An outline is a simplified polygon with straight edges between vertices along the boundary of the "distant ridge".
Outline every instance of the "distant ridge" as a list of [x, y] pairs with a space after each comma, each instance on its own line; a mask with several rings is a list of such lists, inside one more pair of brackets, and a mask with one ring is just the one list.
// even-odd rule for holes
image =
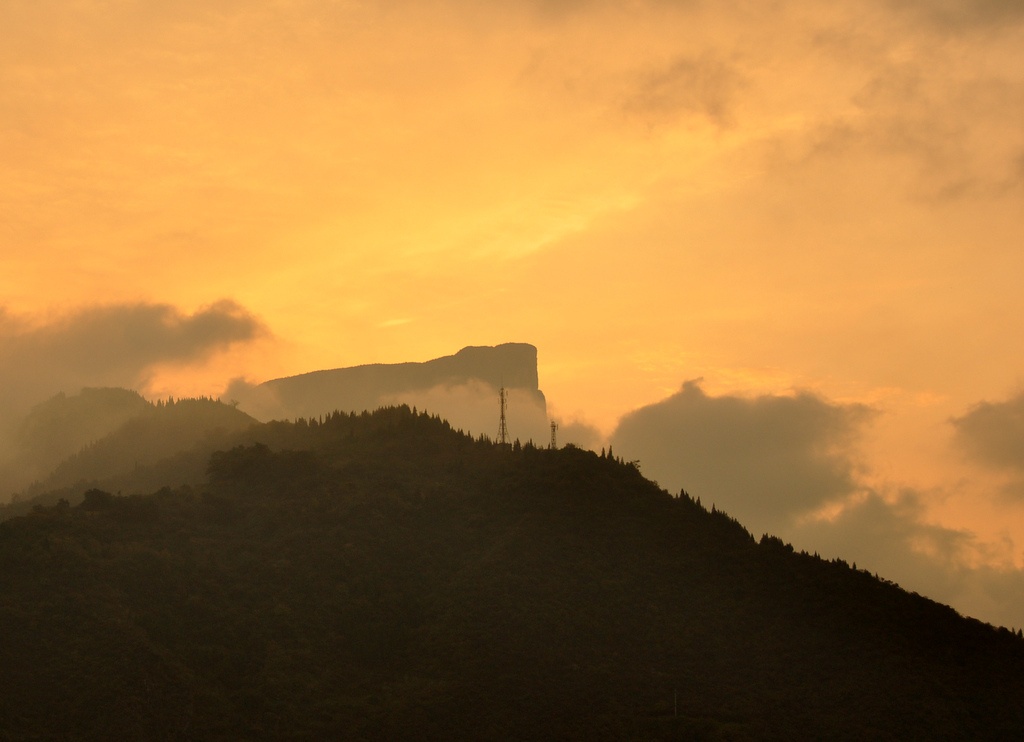
[[[506, 343], [495, 346], [468, 346], [453, 355], [427, 361], [392, 364], [371, 364], [312, 372], [271, 380], [247, 389], [236, 385], [228, 394], [238, 399], [241, 407], [260, 418], [281, 418], [314, 417], [334, 410], [353, 411], [373, 410], [385, 403], [406, 402], [409, 394], [441, 387], [449, 388], [482, 383], [496, 390], [501, 386], [527, 392], [535, 405], [546, 411], [546, 400], [539, 388], [536, 346], [524, 343]], [[444, 415], [446, 410], [432, 410]]]
[[84, 388], [79, 393], [71, 395], [60, 393], [36, 405], [18, 426], [8, 460], [0, 468], [0, 500], [36, 480], [44, 478], [63, 460], [112, 432], [128, 421], [144, 413], [152, 405], [136, 392], [120, 388]]
[[70, 395], [60, 393], [49, 399], [34, 406], [19, 427], [17, 444], [25, 451], [30, 451], [46, 465], [53, 466], [91, 442], [111, 432], [128, 420], [141, 414], [152, 406], [136, 391], [120, 388], [83, 388], [78, 394]]
[[[34, 481], [23, 488], [0, 493], [17, 495], [12, 502], [0, 505], [0, 521], [29, 512], [35, 505], [50, 505], [63, 498], [74, 504], [80, 501], [85, 488], [99, 486], [136, 492], [153, 490], [168, 484], [176, 486], [204, 481], [207, 460], [211, 452], [229, 444], [234, 437], [258, 422], [242, 411], [214, 399], [200, 398], [148, 402], [132, 390], [112, 389], [84, 389], [80, 395], [59, 395], [38, 406], [23, 426], [23, 462], [40, 461], [47, 465], [32, 470]], [[69, 429], [57, 446], [45, 447], [49, 439], [39, 433], [62, 425]], [[57, 455], [65, 455], [57, 464], [53, 463]]]

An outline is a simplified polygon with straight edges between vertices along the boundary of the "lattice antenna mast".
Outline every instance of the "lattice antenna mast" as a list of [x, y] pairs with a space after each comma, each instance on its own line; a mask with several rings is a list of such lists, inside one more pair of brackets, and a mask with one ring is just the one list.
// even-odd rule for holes
[[550, 444], [550, 449], [557, 449], [557, 441], [556, 434], [558, 427], [558, 425], [553, 419], [550, 424], [551, 435]]
[[509, 436], [506, 419], [507, 399], [507, 393], [503, 386], [500, 388], [500, 418], [498, 434], [498, 445], [507, 445], [509, 441]]

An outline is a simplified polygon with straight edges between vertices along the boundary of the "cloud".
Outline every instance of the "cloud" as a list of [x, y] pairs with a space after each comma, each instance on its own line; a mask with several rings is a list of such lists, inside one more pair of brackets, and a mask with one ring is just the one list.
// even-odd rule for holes
[[603, 435], [597, 427], [582, 420], [576, 419], [557, 420], [556, 442], [559, 447], [570, 444], [581, 448], [595, 450], [603, 442]]
[[1008, 566], [969, 566], [975, 563], [1012, 561], [1012, 554], [996, 554], [992, 545], [982, 543], [968, 531], [927, 522], [926, 494], [905, 488], [889, 495], [871, 491], [852, 496], [832, 517], [803, 519], [782, 529], [779, 535], [802, 550], [818, 552], [823, 558], [840, 558], [938, 601], [955, 606], [961, 612], [996, 624], [1011, 627], [1024, 627], [1024, 571]]
[[[464, 383], [439, 385], [426, 389], [416, 389], [380, 397], [380, 404], [408, 404], [430, 413], [436, 414], [449, 421], [453, 427], [459, 428], [474, 436], [485, 435], [492, 439], [497, 439], [500, 417], [499, 391], [489, 384], [477, 379], [472, 379]], [[506, 414], [508, 433], [512, 440], [531, 441], [536, 445], [545, 446], [550, 436], [545, 406], [539, 403], [535, 395], [524, 389], [507, 389], [507, 407]]]
[[913, 201], [942, 204], [953, 201], [1001, 199], [1017, 191], [1022, 181], [1021, 149], [1022, 140], [1017, 122], [1024, 113], [1024, 90], [1007, 70], [979, 70], [938, 51], [923, 52], [920, 59], [896, 62], [878, 58], [873, 48], [864, 58], [851, 59], [851, 68], [861, 68], [862, 82], [848, 89], [846, 109], [820, 112], [795, 131], [781, 131], [767, 152], [772, 168], [785, 174], [795, 167], [800, 184], [819, 176], [827, 187], [839, 171], [858, 188], [857, 177], [876, 181], [879, 174], [899, 167], [891, 185]]
[[0, 412], [9, 418], [24, 412], [30, 406], [61, 391], [72, 393], [85, 386], [115, 386], [136, 387], [144, 382], [148, 371], [158, 364], [187, 364], [202, 360], [234, 343], [251, 340], [266, 330], [257, 318], [233, 301], [221, 301], [189, 315], [168, 304], [140, 303], [88, 307], [41, 324], [0, 310]]
[[[809, 46], [781, 44], [778, 68], [766, 59], [753, 57], [743, 67], [750, 76], [749, 94], [741, 101], [745, 120], [758, 121], [751, 108], [761, 95], [775, 96], [778, 128], [766, 138], [769, 156], [786, 153], [795, 165], [821, 157], [820, 170], [805, 170], [795, 176], [805, 190], [835, 189], [849, 183], [853, 195], [883, 194], [928, 203], [983, 201], [1005, 198], [1018, 188], [1024, 91], [1018, 78], [1021, 24], [1024, 20], [1024, 4], [949, 0], [883, 0], [876, 2], [839, 4], [819, 16], [806, 15], [798, 25], [813, 41]], [[797, 102], [776, 95], [780, 74], [802, 81], [808, 93]], [[814, 66], [787, 53], [797, 49], [813, 54]], [[951, 40], [942, 36], [977, 30], [977, 37]], [[769, 160], [772, 168], [787, 173], [784, 161]], [[820, 186], [810, 181], [815, 175], [822, 177]]]
[[865, 405], [836, 405], [804, 391], [794, 396], [766, 395], [750, 399], [733, 396], [709, 397], [695, 381], [687, 381], [677, 395], [624, 416], [611, 438], [615, 453], [627, 459], [639, 458], [644, 473], [672, 490], [682, 488], [708, 505], [714, 504], [754, 530], [771, 530], [795, 516], [856, 492], [855, 465], [849, 450], [859, 428], [873, 415]]
[[703, 115], [719, 126], [731, 124], [734, 99], [743, 81], [735, 66], [713, 56], [699, 56], [679, 56], [666, 67], [646, 72], [640, 79], [637, 90], [628, 98], [624, 106], [627, 113], [639, 116], [653, 123], [677, 118], [686, 115]]
[[1015, 157], [1013, 170], [1010, 177], [1007, 182], [1007, 188], [1016, 188], [1024, 185], [1024, 151]]
[[982, 402], [976, 405], [966, 414], [951, 420], [956, 432], [956, 442], [972, 459], [994, 468], [1013, 471], [1024, 475], [1024, 392], [1016, 396], [1003, 402]]
[[[536, 16], [544, 21], [562, 22], [573, 19], [585, 14], [603, 11], [610, 9], [620, 11], [624, 9], [623, 4], [614, 2], [610, 0], [528, 0], [526, 5], [534, 10]], [[636, 13], [648, 12], [660, 6], [665, 6], [674, 9], [695, 7], [700, 5], [701, 0], [639, 0], [626, 6], [625, 10]]]
[[921, 15], [941, 30], [953, 32], [1024, 22], [1024, 5], [1017, 0], [888, 0], [888, 4], [898, 11], [908, 11]]
[[842, 504], [838, 513], [831, 517], [804, 518], [784, 528], [785, 536], [800, 544], [803, 549], [814, 549], [829, 557], [839, 556], [898, 581], [908, 575], [920, 576], [920, 572], [934, 572], [940, 566], [944, 568], [964, 564], [973, 545], [972, 535], [967, 532], [925, 523], [924, 497], [918, 492], [910, 489], [902, 489], [889, 500], [876, 491], [859, 492]]
[[964, 415], [950, 419], [955, 431], [954, 444], [972, 460], [990, 469], [1009, 475], [1010, 480], [1003, 489], [1004, 493], [1015, 499], [1024, 500], [1024, 391], [1016, 396], [1001, 402], [980, 402]]

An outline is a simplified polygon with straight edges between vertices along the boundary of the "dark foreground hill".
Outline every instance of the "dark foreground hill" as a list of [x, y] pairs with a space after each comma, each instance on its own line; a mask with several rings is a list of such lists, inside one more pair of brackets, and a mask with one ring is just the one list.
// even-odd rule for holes
[[773, 537], [756, 541], [729, 517], [663, 492], [628, 464], [577, 449], [504, 448], [462, 436], [437, 419], [399, 408], [359, 416], [333, 415], [321, 423], [272, 423], [260, 428], [262, 441], [213, 455], [207, 485], [126, 497], [91, 490], [80, 506], [57, 505], [0, 524], [0, 737], [6, 740], [653, 739], [1020, 739], [1024, 733], [1024, 641], [845, 565], [794, 552]]

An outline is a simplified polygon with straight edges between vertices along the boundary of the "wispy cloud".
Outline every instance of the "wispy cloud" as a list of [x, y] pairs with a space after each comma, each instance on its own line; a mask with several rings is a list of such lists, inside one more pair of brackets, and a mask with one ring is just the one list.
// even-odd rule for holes
[[1024, 23], [1024, 6], [1016, 0], [884, 0], [889, 6], [899, 11], [912, 12], [926, 19], [937, 28], [948, 33], [956, 33], [1005, 24], [1015, 24]]
[[743, 77], [734, 64], [711, 55], [699, 56], [681, 55], [667, 65], [641, 74], [635, 88], [624, 103], [624, 110], [630, 115], [637, 116], [651, 124], [673, 123], [679, 118], [696, 115], [706, 117], [719, 126], [727, 126], [732, 122], [735, 100], [743, 83]]
[[251, 340], [266, 331], [259, 319], [235, 302], [221, 301], [190, 314], [166, 304], [147, 303], [93, 306], [81, 309], [47, 321], [40, 321], [3, 312], [0, 316], [0, 408], [8, 419], [47, 397], [61, 391], [72, 393], [84, 386], [118, 386], [135, 387], [144, 382], [149, 369], [158, 364], [187, 364], [197, 362], [236, 343]]

